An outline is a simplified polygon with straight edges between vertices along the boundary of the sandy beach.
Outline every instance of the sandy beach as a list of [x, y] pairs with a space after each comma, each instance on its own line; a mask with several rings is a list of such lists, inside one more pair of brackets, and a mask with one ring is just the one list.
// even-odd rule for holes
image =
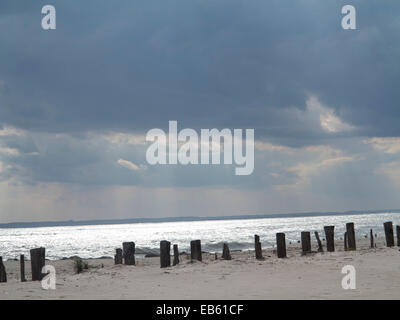
[[[180, 256], [180, 265], [160, 270], [159, 257], [137, 259], [137, 266], [114, 265], [113, 259], [88, 259], [89, 269], [79, 274], [74, 273], [74, 264], [71, 259], [45, 262], [56, 268], [57, 290], [43, 290], [40, 282], [30, 282], [30, 263], [26, 262], [26, 272], [27, 282], [21, 283], [19, 279], [19, 261], [8, 261], [4, 262], [8, 276], [8, 283], [0, 283], [0, 299], [400, 299], [400, 252], [398, 247], [386, 248], [383, 239], [376, 239], [377, 249], [369, 249], [369, 239], [358, 239], [356, 251], [343, 251], [343, 241], [336, 241], [336, 252], [313, 253], [306, 256], [301, 256], [300, 244], [288, 245], [287, 258], [278, 260], [273, 249], [263, 251], [264, 261], [257, 261], [254, 257], [254, 251], [233, 252], [231, 261], [215, 260], [214, 254], [203, 254], [203, 262], [191, 263], [188, 255], [184, 254]], [[353, 265], [356, 269], [356, 290], [344, 290], [340, 284], [345, 275], [340, 272], [345, 265]], [[317, 245], [313, 242], [313, 251]]]

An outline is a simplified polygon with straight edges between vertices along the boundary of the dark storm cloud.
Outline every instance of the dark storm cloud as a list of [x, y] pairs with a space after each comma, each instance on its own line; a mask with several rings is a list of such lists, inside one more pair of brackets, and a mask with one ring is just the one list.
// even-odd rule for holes
[[157, 1], [51, 1], [57, 10], [57, 30], [46, 32], [40, 29], [40, 11], [44, 1], [2, 1], [0, 8], [0, 79], [3, 83], [0, 92], [0, 122], [31, 130], [46, 132], [82, 132], [90, 130], [118, 129], [138, 131], [167, 126], [168, 120], [177, 119], [182, 126], [197, 128], [218, 127], [255, 127], [258, 137], [267, 137], [287, 145], [301, 145], [318, 143], [330, 136], [321, 130], [300, 122], [287, 111], [294, 107], [304, 110], [308, 93], [316, 94], [324, 104], [334, 109], [342, 119], [359, 128], [354, 134], [377, 135], [398, 135], [399, 97], [398, 82], [400, 45], [398, 39], [400, 28], [397, 15], [400, 5], [399, 1], [351, 1], [357, 7], [358, 31], [344, 31], [340, 26], [342, 1], [330, 2], [313, 0], [289, 2], [275, 1]]
[[[397, 1], [352, 1], [357, 9], [358, 31], [346, 31], [341, 28], [341, 7], [348, 2], [312, 0], [285, 2], [280, 1], [194, 0], [107, 1], [101, 0], [71, 1], [1, 1], [0, 11], [0, 131], [8, 126], [24, 129], [22, 135], [6, 134], [0, 137], [0, 182], [14, 179], [33, 186], [43, 183], [76, 184], [87, 190], [97, 186], [184, 187], [210, 187], [277, 190], [290, 194], [290, 187], [315, 194], [355, 199], [373, 197], [380, 189], [391, 195], [395, 190], [385, 176], [377, 176], [374, 170], [397, 159], [398, 155], [372, 153], [371, 146], [359, 141], [366, 136], [399, 136], [398, 89], [400, 45], [398, 39], [400, 28], [397, 15], [400, 5]], [[257, 140], [276, 144], [272, 149], [256, 150], [254, 175], [243, 177], [234, 176], [234, 166], [148, 166], [145, 157], [146, 146], [123, 143], [111, 143], [101, 135], [111, 132], [144, 132], [154, 127], [166, 128], [169, 120], [178, 120], [178, 128], [255, 128]], [[40, 28], [41, 6], [50, 3], [57, 8], [57, 30], [45, 32]], [[330, 110], [334, 111], [336, 125], [347, 130], [329, 131], [321, 125], [321, 111], [331, 117]], [[308, 151], [305, 146], [324, 145], [320, 150]]]

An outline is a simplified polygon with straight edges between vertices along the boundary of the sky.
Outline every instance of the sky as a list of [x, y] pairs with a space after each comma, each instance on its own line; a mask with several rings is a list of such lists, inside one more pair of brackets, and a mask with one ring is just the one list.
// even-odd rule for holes
[[[400, 72], [400, 2], [394, 0], [346, 1], [299, 0], [293, 1], [261, 0], [151, 0], [147, 1], [125, 0], [45, 0], [3, 0], [0, 4], [0, 222], [23, 221], [106, 219], [194, 216], [213, 216], [321, 211], [369, 210], [400, 207], [400, 92], [398, 88]], [[236, 176], [232, 165], [149, 165], [146, 161], [146, 133], [153, 128], [168, 129], [169, 120], [177, 120], [179, 128], [255, 129], [255, 171], [250, 176]], [[57, 29], [45, 31], [41, 28], [41, 8], [48, 3], [56, 8]], [[343, 30], [341, 8], [349, 3], [356, 8], [357, 30]]]

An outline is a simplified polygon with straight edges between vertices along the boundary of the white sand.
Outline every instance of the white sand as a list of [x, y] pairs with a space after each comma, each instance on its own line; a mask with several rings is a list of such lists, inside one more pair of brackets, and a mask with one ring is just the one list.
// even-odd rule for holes
[[[378, 249], [368, 249], [369, 239], [358, 240], [358, 250], [354, 252], [343, 252], [341, 243], [337, 243], [337, 252], [301, 256], [298, 244], [288, 247], [288, 259], [278, 259], [271, 250], [264, 250], [265, 261], [256, 261], [253, 252], [234, 252], [232, 261], [214, 260], [214, 255], [203, 255], [204, 262], [190, 263], [187, 256], [181, 256], [180, 266], [163, 269], [159, 269], [159, 258], [137, 259], [137, 266], [114, 265], [112, 259], [88, 260], [91, 268], [83, 273], [74, 275], [73, 262], [69, 260], [47, 262], [55, 267], [57, 272], [57, 290], [44, 290], [39, 282], [19, 282], [19, 261], [6, 261], [5, 265], [8, 273], [8, 282], [0, 284], [0, 299], [400, 299], [400, 252], [398, 247], [385, 248], [383, 239], [377, 239]], [[357, 269], [357, 290], [342, 290], [341, 281], [344, 276], [341, 272], [342, 266], [351, 264]], [[26, 276], [30, 280], [30, 265], [29, 260], [26, 264]]]

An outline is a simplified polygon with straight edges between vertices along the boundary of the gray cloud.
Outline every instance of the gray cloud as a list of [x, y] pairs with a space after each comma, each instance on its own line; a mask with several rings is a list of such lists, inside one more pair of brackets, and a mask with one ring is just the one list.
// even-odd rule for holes
[[297, 125], [295, 120], [281, 112], [282, 108], [294, 107], [304, 110], [309, 92], [317, 94], [321, 101], [350, 123], [361, 128], [363, 134], [385, 136], [398, 134], [394, 119], [399, 115], [396, 102], [400, 99], [395, 84], [399, 74], [397, 62], [399, 46], [396, 40], [399, 29], [395, 12], [399, 4], [375, 5], [357, 1], [359, 30], [350, 32], [340, 29], [340, 3], [327, 3], [312, 1], [283, 4], [277, 1], [256, 1], [249, 4], [242, 1], [153, 1], [149, 2], [117, 1], [53, 2], [58, 11], [58, 29], [54, 32], [43, 32], [39, 27], [40, 0], [33, 5], [29, 0], [29, 6], [19, 12], [19, 6], [3, 4], [4, 10], [0, 18], [0, 24], [9, 26], [8, 31], [0, 33], [0, 38], [5, 48], [0, 54], [0, 72], [5, 84], [0, 100], [2, 122], [33, 130], [53, 132], [70, 132], [116, 128], [134, 131], [166, 126], [168, 120], [179, 119], [187, 127], [254, 127], [261, 136], [278, 139], [291, 144], [309, 144], [325, 135]]
[[[236, 207], [241, 212], [256, 212], [312, 210], [342, 210], [396, 205], [398, 186], [398, 153], [385, 152], [388, 141], [364, 142], [370, 137], [400, 137], [399, 126], [398, 56], [400, 51], [398, 14], [400, 2], [356, 1], [358, 30], [344, 31], [340, 25], [342, 1], [302, 0], [285, 4], [281, 1], [199, 0], [134, 1], [122, 0], [51, 1], [57, 10], [57, 31], [44, 32], [40, 27], [40, 10], [48, 1], [19, 0], [0, 3], [0, 174], [1, 190], [24, 188], [26, 199], [40, 198], [40, 189], [52, 199], [45, 213], [69, 202], [78, 208], [97, 208], [96, 191], [102, 188], [101, 196], [110, 200], [115, 189], [115, 198], [122, 199], [119, 209], [128, 214], [124, 205], [132, 205], [126, 190], [135, 190], [143, 201], [142, 211], [167, 207], [172, 216], [175, 208], [180, 215], [191, 209], [189, 201], [184, 205], [169, 202], [168, 197], [177, 194], [195, 198], [196, 187], [202, 189], [203, 202], [209, 201], [225, 214]], [[234, 175], [234, 166], [146, 166], [145, 145], [124, 140], [110, 141], [109, 133], [142, 135], [151, 128], [166, 128], [169, 120], [178, 120], [179, 128], [255, 128], [257, 141], [261, 147], [257, 149], [254, 175], [240, 178]], [[212, 195], [213, 189], [226, 204], [233, 195], [239, 200], [225, 209]], [[154, 190], [160, 189], [160, 203], [150, 205]], [[53, 194], [51, 188], [55, 183], [61, 195], [67, 189], [68, 196]], [[10, 130], [22, 130], [23, 134], [4, 134]], [[2, 207], [15, 212], [11, 202]], [[86, 201], [78, 197], [78, 192], [90, 199]], [[37, 211], [42, 210], [42, 202], [38, 200]], [[220, 196], [227, 189], [230, 196]], [[199, 213], [206, 208], [199, 205]]]

